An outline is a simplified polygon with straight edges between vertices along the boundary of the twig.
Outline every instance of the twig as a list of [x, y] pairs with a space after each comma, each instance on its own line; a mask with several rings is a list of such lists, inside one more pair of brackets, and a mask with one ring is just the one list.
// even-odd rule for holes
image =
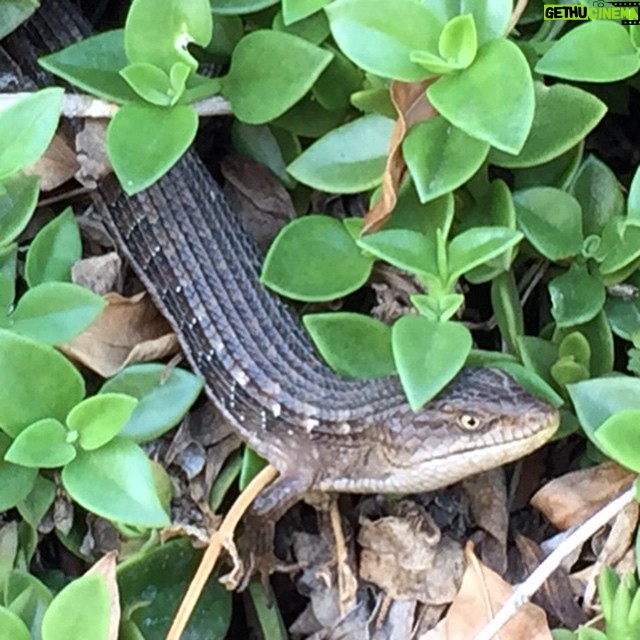
[[525, 581], [519, 585], [505, 602], [494, 618], [475, 636], [474, 640], [491, 640], [498, 632], [515, 614], [520, 607], [528, 601], [531, 597], [560, 565], [563, 560], [621, 511], [625, 507], [635, 499], [635, 488], [631, 487], [576, 528], [533, 572]]
[[[112, 118], [119, 109], [119, 105], [90, 95], [64, 93], [60, 115], [69, 118]], [[221, 96], [213, 96], [192, 104], [200, 117], [230, 115], [232, 112], [230, 103]], [[19, 100], [32, 94], [25, 92], [19, 93], [0, 93], [0, 111], [10, 106]]]
[[212, 535], [201, 561], [182, 601], [167, 636], [166, 640], [180, 640], [183, 632], [220, 554], [222, 548], [232, 544], [233, 535], [239, 521], [255, 498], [277, 475], [277, 470], [269, 464], [255, 476], [231, 507], [220, 526], [219, 530]]
[[526, 9], [529, 0], [518, 0], [517, 4], [513, 12], [508, 26], [505, 35], [508, 35], [514, 28], [518, 22], [520, 18]]

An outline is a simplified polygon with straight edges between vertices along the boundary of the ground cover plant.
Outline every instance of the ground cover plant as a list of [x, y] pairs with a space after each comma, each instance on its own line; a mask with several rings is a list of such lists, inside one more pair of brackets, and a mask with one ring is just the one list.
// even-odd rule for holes
[[[621, 14], [595, 14], [592, 20], [545, 20], [543, 2], [406, 0], [135, 0], [129, 5], [112, 0], [93, 13], [99, 33], [39, 59], [43, 69], [79, 91], [118, 105], [106, 128], [104, 150], [125, 193], [139, 193], [164, 175], [210, 124], [199, 113], [230, 114], [216, 135], [250, 167], [240, 181], [266, 175], [251, 207], [273, 196], [287, 224], [268, 223], [272, 238], [260, 277], [266, 287], [292, 301], [320, 353], [335, 371], [348, 378], [399, 377], [411, 408], [419, 411], [467, 365], [500, 367], [560, 410], [560, 428], [539, 477], [582, 474], [535, 504], [558, 530], [574, 525], [634, 481], [633, 472], [640, 471], [640, 180], [637, 119], [640, 25], [621, 23]], [[166, 364], [172, 336], [140, 298], [118, 298], [116, 277], [109, 292], [78, 285], [77, 264], [100, 244], [77, 203], [57, 194], [47, 214], [40, 190], [49, 170], [32, 166], [51, 145], [64, 108], [64, 89], [52, 86], [28, 93], [0, 113], [0, 638], [164, 638], [200, 555], [186, 537], [160, 545], [160, 534], [207, 537], [234, 496], [244, 489], [263, 463], [247, 448], [233, 452], [201, 435], [185, 434], [206, 408], [197, 400], [204, 382], [182, 365]], [[354, 621], [336, 604], [345, 591], [325, 588], [307, 577], [271, 593], [258, 581], [250, 582], [244, 597], [233, 597], [212, 579], [187, 629], [190, 638], [244, 637], [251, 626], [267, 638], [319, 636], [334, 626], [363, 638], [368, 621]], [[639, 621], [637, 511], [628, 516], [622, 554], [606, 555], [604, 542], [583, 552], [580, 568], [613, 564], [597, 578], [574, 570], [575, 599], [569, 589], [542, 602], [548, 617], [536, 618], [540, 637], [591, 639], [622, 640], [633, 637]], [[367, 569], [364, 564], [350, 574], [356, 585], [373, 584], [387, 594], [387, 612], [407, 607], [403, 622], [426, 638], [473, 636], [486, 616], [477, 601], [461, 612], [454, 599], [465, 574], [442, 601], [417, 591], [423, 574], [409, 574], [410, 589]], [[133, 332], [132, 351], [116, 361], [94, 355], [98, 344], [113, 343], [133, 317], [156, 333]], [[318, 569], [332, 557], [311, 557], [300, 536], [317, 534], [303, 509], [288, 559]], [[7, 36], [38, 8], [32, 1], [6, 0], [0, 7], [0, 35]], [[594, 507], [559, 517], [557, 504], [589, 486], [605, 489]], [[365, 501], [343, 503], [343, 519], [359, 529], [358, 544], [368, 552]], [[428, 607], [452, 602], [445, 637], [423, 627]], [[529, 513], [526, 535], [540, 542], [552, 530]], [[406, 523], [405, 502], [391, 502], [384, 513]], [[403, 638], [400, 624], [390, 613], [375, 622]], [[215, 171], [231, 185], [237, 178], [218, 156]], [[57, 557], [80, 559], [83, 570], [60, 570]], [[499, 562], [506, 576], [507, 527], [504, 523]], [[148, 349], [165, 363], [131, 364], [149, 358]], [[355, 558], [341, 558], [339, 570], [355, 566]], [[486, 533], [481, 559], [491, 566]], [[351, 604], [372, 604], [353, 590]], [[503, 639], [521, 635], [517, 627], [505, 628]], [[461, 619], [471, 617], [479, 626], [461, 627]], [[69, 616], [79, 601], [86, 615]], [[507, 522], [506, 485], [500, 502]], [[318, 611], [323, 596], [334, 604]]]

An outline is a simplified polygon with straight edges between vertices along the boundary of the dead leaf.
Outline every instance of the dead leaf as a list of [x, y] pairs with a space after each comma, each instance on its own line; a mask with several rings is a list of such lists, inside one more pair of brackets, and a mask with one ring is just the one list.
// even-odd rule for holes
[[110, 293], [104, 296], [107, 304], [102, 313], [94, 323], [72, 341], [60, 346], [62, 352], [104, 377], [112, 376], [128, 364], [156, 360], [175, 354], [179, 348], [177, 338], [166, 321], [159, 313], [148, 295], [144, 292], [128, 298], [115, 293]]
[[122, 260], [116, 252], [111, 252], [106, 254], [78, 260], [72, 267], [71, 272], [71, 277], [73, 282], [91, 290], [99, 295], [105, 295], [117, 288], [120, 277], [122, 266]]
[[564, 530], [584, 521], [630, 485], [637, 475], [613, 462], [605, 462], [599, 465], [566, 474], [548, 483], [532, 497], [531, 504], [544, 514], [546, 518], [558, 528]]
[[384, 589], [391, 598], [415, 600], [431, 604], [441, 604], [450, 602], [457, 592], [464, 567], [460, 544], [442, 534], [425, 509], [412, 503], [411, 508], [405, 507], [405, 514], [388, 516], [373, 521], [361, 515], [358, 542], [361, 547], [359, 572], [362, 579], [373, 583]]
[[78, 167], [78, 164], [74, 150], [68, 144], [63, 136], [56, 134], [42, 156], [32, 165], [24, 171], [29, 175], [40, 175], [40, 191], [45, 192], [50, 191], [63, 184], [73, 177]]
[[109, 640], [117, 640], [121, 616], [121, 612], [118, 587], [116, 579], [116, 552], [111, 552], [102, 557], [86, 574], [97, 574], [103, 576], [105, 580], [110, 600], [110, 620], [109, 631], [106, 637]]
[[428, 100], [426, 94], [427, 87], [434, 82], [435, 78], [426, 81], [413, 83], [393, 81], [390, 87], [391, 98], [398, 115], [390, 140], [389, 153], [382, 178], [382, 191], [380, 199], [365, 215], [363, 232], [372, 231], [379, 228], [386, 220], [396, 205], [398, 188], [406, 169], [406, 165], [402, 153], [402, 142], [412, 125], [430, 118], [438, 113]]
[[78, 167], [74, 177], [84, 186], [88, 188], [95, 188], [99, 180], [111, 172], [111, 167], [106, 150], [106, 129], [109, 121], [105, 119], [86, 119], [82, 130], [76, 134], [76, 144]]
[[[465, 553], [467, 564], [461, 587], [446, 616], [435, 628], [420, 636], [419, 640], [470, 640], [483, 628], [514, 589], [498, 575], [480, 562], [473, 553], [471, 544], [466, 546]], [[525, 603], [500, 631], [500, 640], [551, 640], [552, 636], [543, 610], [530, 603]]]

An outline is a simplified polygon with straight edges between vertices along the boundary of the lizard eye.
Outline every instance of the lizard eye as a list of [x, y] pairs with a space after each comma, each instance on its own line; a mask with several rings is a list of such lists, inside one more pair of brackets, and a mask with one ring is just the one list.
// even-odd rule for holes
[[459, 417], [458, 421], [460, 426], [464, 429], [469, 431], [473, 431], [477, 429], [481, 426], [481, 420], [475, 416], [467, 414], [464, 414]]

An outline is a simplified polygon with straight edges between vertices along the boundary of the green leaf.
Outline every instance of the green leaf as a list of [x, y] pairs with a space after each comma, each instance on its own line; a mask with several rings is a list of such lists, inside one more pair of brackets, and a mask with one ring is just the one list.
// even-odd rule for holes
[[283, 32], [260, 30], [251, 33], [242, 38], [234, 50], [228, 75], [222, 79], [222, 93], [231, 103], [234, 114], [238, 119], [251, 124], [261, 124], [271, 121], [281, 115], [301, 99], [309, 90], [333, 58], [331, 53], [314, 45], [303, 39]]
[[640, 300], [636, 298], [630, 300], [612, 297], [608, 297], [605, 306], [606, 317], [614, 333], [625, 340], [632, 341], [634, 333], [640, 329]]
[[584, 323], [589, 321], [595, 317], [603, 307], [606, 295], [604, 286], [600, 280], [590, 274], [586, 266], [572, 263], [568, 271], [550, 281], [548, 287], [552, 302], [551, 313], [559, 327], [566, 327]]
[[462, 367], [471, 349], [472, 341], [470, 332], [462, 324], [454, 322], [438, 322], [419, 316], [403, 316], [393, 325], [392, 332], [393, 351], [397, 369], [411, 408], [416, 411], [435, 396], [452, 380]]
[[70, 283], [56, 282], [45, 282], [30, 289], [22, 296], [14, 312], [10, 317], [12, 330], [25, 336], [50, 344], [59, 344], [69, 341], [89, 326], [101, 313], [106, 303], [102, 297], [81, 286]]
[[241, 465], [238, 483], [238, 487], [240, 491], [244, 491], [249, 484], [255, 477], [268, 463], [254, 451], [251, 447], [248, 446], [243, 448]]
[[194, 71], [199, 64], [187, 48], [187, 44], [194, 43], [204, 48], [212, 38], [212, 17], [208, 0], [134, 0], [129, 9], [126, 22], [124, 43], [126, 54], [131, 63], [149, 63], [158, 66], [168, 74], [175, 62], [182, 62]]
[[313, 95], [320, 105], [328, 110], [333, 111], [350, 108], [350, 96], [361, 88], [364, 77], [364, 73], [338, 51], [326, 44], [325, 47], [332, 53], [333, 57], [331, 62], [319, 77], [312, 90]]
[[282, 4], [283, 20], [286, 25], [292, 24], [304, 19], [318, 11], [332, 0], [282, 0]]
[[390, 229], [359, 237], [357, 241], [358, 246], [377, 257], [401, 269], [416, 273], [425, 273], [438, 274], [438, 269], [435, 258], [436, 250], [435, 241], [422, 233], [406, 229]]
[[410, 297], [410, 301], [422, 315], [430, 319], [443, 322], [449, 319], [455, 315], [464, 303], [464, 297], [462, 294], [450, 293], [448, 294], [431, 295], [415, 294]]
[[0, 149], [0, 180], [5, 178], [33, 164], [45, 151], [52, 139], [57, 127], [64, 92], [62, 88], [55, 87], [37, 91], [29, 95], [0, 111], [0, 140], [4, 141]]
[[211, 0], [211, 10], [214, 15], [241, 15], [249, 13], [253, 13], [276, 4], [279, 0]]
[[248, 591], [259, 622], [263, 637], [273, 640], [287, 640], [288, 634], [277, 604], [266, 591], [261, 581], [257, 579], [252, 579], [248, 586]]
[[619, 412], [640, 411], [640, 378], [619, 375], [614, 377], [604, 377], [585, 380], [568, 386], [568, 391], [575, 408], [579, 420], [586, 433], [591, 436], [607, 420]]
[[[524, 55], [514, 43], [505, 39], [497, 39], [486, 43], [478, 51], [475, 61], [465, 70], [443, 76], [426, 90], [428, 98], [442, 116], [471, 136], [509, 153], [518, 154], [523, 147], [532, 125], [535, 102], [531, 73]], [[500, 91], [495, 90], [495, 78], [500, 78]]]
[[118, 522], [141, 527], [163, 527], [169, 525], [170, 521], [161, 504], [157, 494], [149, 460], [140, 447], [129, 439], [117, 436], [103, 446], [91, 451], [78, 451], [78, 456], [63, 468], [62, 475], [62, 483], [71, 497], [86, 509], [103, 517]]
[[[147, 104], [127, 104], [120, 108], [112, 120], [107, 131], [107, 151], [115, 172], [125, 192], [129, 195], [136, 193], [151, 185], [172, 167], [194, 141], [199, 118], [193, 108], [183, 105], [177, 105], [168, 110]], [[157, 135], [160, 130], [163, 135]], [[144, 148], [144, 153], [139, 152]]]
[[595, 431], [594, 440], [603, 452], [620, 464], [636, 472], [640, 472], [640, 409], [620, 411], [611, 416]]
[[320, 190], [332, 193], [355, 193], [372, 188], [380, 184], [387, 157], [394, 122], [390, 119], [379, 115], [371, 114], [348, 123], [333, 130], [318, 140], [302, 153], [288, 168], [289, 173], [302, 183]]
[[453, 282], [466, 272], [497, 257], [516, 245], [523, 237], [521, 233], [505, 227], [474, 227], [458, 235], [448, 244], [448, 259], [449, 281]]
[[13, 302], [15, 297], [16, 274], [17, 264], [17, 244], [11, 244], [0, 248], [0, 319], [7, 313]]
[[[188, 537], [182, 537], [167, 542], [124, 561], [117, 569], [118, 584], [123, 611], [129, 611], [131, 619], [143, 629], [145, 640], [165, 640], [176, 612], [202, 555], [202, 551], [194, 548]], [[184, 640], [224, 640], [231, 620], [231, 594], [215, 579], [210, 579], [206, 584], [183, 635]]]
[[63, 424], [54, 418], [45, 418], [31, 424], [18, 435], [5, 455], [5, 459], [9, 462], [27, 467], [40, 468], [54, 468], [63, 466], [74, 458], [76, 454], [75, 447], [66, 441], [67, 432]]
[[30, 287], [49, 281], [61, 281], [68, 282], [71, 278], [71, 268], [75, 262], [81, 258], [82, 247], [78, 226], [71, 208], [67, 207], [64, 211], [41, 229], [33, 240], [27, 253], [25, 268], [25, 277]]
[[423, 67], [411, 61], [410, 57], [411, 51], [425, 49], [433, 52], [437, 51], [438, 39], [443, 25], [427, 7], [411, 0], [400, 0], [390, 3], [386, 0], [335, 0], [324, 8], [328, 16], [333, 37], [346, 56], [366, 71], [383, 77], [412, 82], [423, 80], [430, 75]]
[[344, 376], [358, 378], [378, 378], [396, 373], [391, 344], [391, 328], [378, 320], [358, 313], [340, 312], [342, 313], [328, 313], [308, 314], [303, 317], [303, 324], [310, 334], [317, 349], [334, 371]]
[[583, 140], [603, 118], [607, 109], [606, 104], [590, 93], [570, 85], [558, 84], [548, 87], [541, 82], [535, 82], [535, 110], [532, 126], [523, 148], [517, 155], [512, 155], [496, 149], [492, 150], [489, 156], [490, 163], [509, 168], [521, 168], [533, 166], [548, 162], [568, 151]]
[[111, 100], [121, 103], [134, 101], [138, 98], [118, 72], [129, 63], [124, 50], [124, 30], [114, 30], [84, 39], [64, 49], [39, 59], [40, 65], [55, 75], [73, 84], [79, 88], [106, 100]]
[[[97, 573], [85, 575], [73, 581], [58, 593], [44, 615], [42, 623], [42, 640], [81, 640], [89, 637], [93, 640], [108, 640], [111, 614], [111, 606], [109, 594], [105, 577]], [[72, 610], [74, 615], [69, 615]]]
[[439, 115], [422, 122], [411, 128], [402, 145], [403, 154], [422, 203], [427, 202], [454, 190], [471, 178], [481, 166], [488, 154], [489, 144], [473, 138], [460, 129], [452, 125]]
[[203, 388], [203, 380], [186, 370], [176, 367], [167, 367], [163, 365], [150, 363], [129, 366], [107, 381], [100, 390], [100, 394], [109, 393], [120, 393], [137, 398], [139, 402], [120, 433], [138, 442], [144, 442], [159, 437], [178, 424], [195, 401]]
[[623, 214], [625, 205], [624, 197], [615, 174], [601, 161], [593, 155], [589, 155], [581, 166], [575, 178], [570, 191], [581, 205], [583, 216], [583, 223], [584, 235], [601, 234], [604, 228], [611, 219]]
[[121, 70], [120, 74], [127, 82], [132, 89], [144, 100], [154, 105], [161, 106], [168, 106], [174, 103], [176, 97], [173, 93], [173, 88], [168, 74], [162, 69], [155, 65], [148, 63], [136, 63], [129, 65]]
[[8, 462], [4, 459], [5, 455], [12, 443], [11, 439], [4, 433], [0, 431], [0, 486], [3, 488], [0, 492], [0, 513], [14, 507], [30, 493], [34, 485], [37, 475], [37, 470]]
[[264, 261], [261, 280], [266, 286], [283, 295], [305, 301], [316, 301], [329, 300], [343, 296], [358, 289], [369, 277], [373, 262], [372, 258], [363, 255], [342, 223], [334, 218], [317, 215], [309, 215], [292, 221], [282, 229], [272, 244]]
[[[282, 10], [276, 14], [272, 24], [273, 30], [282, 31], [302, 38], [310, 42], [315, 45], [320, 45], [326, 40], [330, 33], [328, 20], [324, 12], [317, 12], [293, 23], [285, 24]], [[354, 70], [356, 68], [349, 62], [348, 64], [353, 66]], [[332, 51], [335, 56], [335, 51]]]
[[[630, 265], [633, 267], [633, 262], [640, 257], [640, 228], [629, 226], [623, 229], [622, 236], [615, 234], [610, 244], [605, 244], [605, 235], [608, 230], [604, 230], [600, 247], [605, 254], [600, 266], [600, 272], [603, 274], [614, 274], [619, 271]], [[618, 282], [626, 278], [626, 274], [624, 277], [615, 281]], [[615, 226], [618, 221], [612, 220]]]
[[0, 246], [8, 244], [17, 238], [26, 227], [35, 209], [39, 193], [40, 177], [35, 175], [29, 176], [19, 173], [2, 182], [4, 192], [0, 194]]
[[26, 426], [43, 418], [56, 418], [63, 422], [71, 408], [81, 400], [84, 395], [84, 382], [82, 377], [71, 363], [53, 348], [23, 337], [8, 331], [0, 330], [0, 428], [12, 437], [16, 437]]
[[640, 165], [636, 170], [629, 189], [627, 204], [627, 215], [626, 224], [633, 226], [640, 226]]
[[35, 529], [37, 528], [53, 503], [56, 496], [56, 486], [54, 482], [45, 478], [41, 475], [37, 475], [33, 487], [29, 494], [17, 504], [17, 508], [21, 516], [29, 525]]
[[582, 215], [579, 203], [575, 198], [561, 190], [549, 187], [538, 187], [517, 192], [513, 194], [519, 226], [531, 244], [544, 256], [553, 261], [557, 261], [579, 254], [582, 247]]
[[477, 35], [474, 18], [471, 14], [462, 14], [454, 17], [448, 21], [440, 35], [438, 46], [440, 55], [445, 60], [455, 68], [459, 69], [463, 69], [469, 66], [473, 61], [476, 55], [478, 47]]
[[39, 0], [5, 0], [0, 6], [0, 39], [2, 39], [14, 30], [23, 22], [29, 18], [39, 6]]
[[640, 58], [625, 27], [613, 21], [595, 20], [581, 25], [571, 30], [559, 40], [544, 54], [535, 67], [537, 73], [583, 82], [611, 82], [632, 76], [640, 69]]
[[137, 399], [125, 394], [115, 393], [101, 393], [101, 394], [85, 399], [74, 407], [67, 417], [67, 427], [72, 432], [77, 432], [79, 436], [78, 441], [80, 446], [88, 452], [103, 446], [110, 441], [120, 432], [131, 416], [138, 403]]
[[553, 340], [558, 343], [562, 342], [565, 336], [575, 331], [582, 333], [589, 343], [592, 352], [591, 365], [591, 376], [598, 376], [606, 375], [612, 372], [614, 357], [614, 346], [612, 333], [602, 310], [595, 318], [588, 322], [568, 329], [556, 327], [553, 336]]
[[32, 638], [31, 633], [19, 616], [14, 613], [7, 608], [0, 606], [0, 637], [13, 640], [31, 640]]
[[520, 302], [517, 286], [513, 273], [509, 271], [498, 275], [491, 283], [491, 302], [501, 336], [508, 346], [511, 353], [518, 354], [518, 340], [524, 333], [524, 322], [522, 306]]

